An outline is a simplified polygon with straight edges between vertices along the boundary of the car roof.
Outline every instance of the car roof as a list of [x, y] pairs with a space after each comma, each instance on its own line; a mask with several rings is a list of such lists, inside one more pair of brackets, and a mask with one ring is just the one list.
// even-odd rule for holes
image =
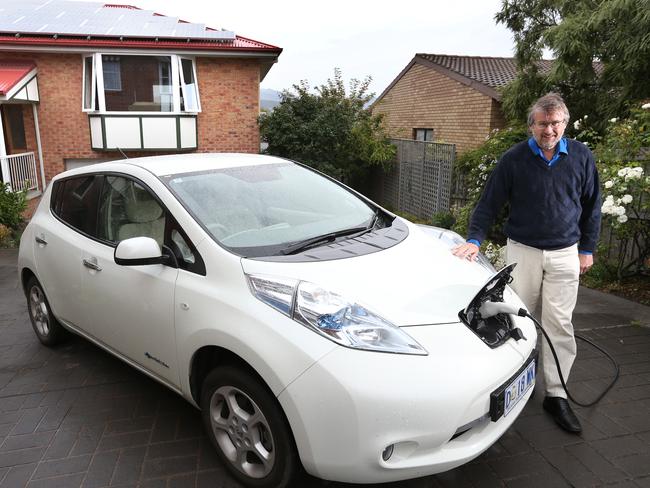
[[60, 175], [69, 176], [88, 172], [111, 171], [124, 171], [124, 164], [142, 168], [157, 176], [210, 170], [282, 163], [287, 163], [288, 160], [276, 157], [264, 155], [239, 153], [193, 153], [191, 154], [178, 154], [132, 158], [94, 164], [71, 170]]

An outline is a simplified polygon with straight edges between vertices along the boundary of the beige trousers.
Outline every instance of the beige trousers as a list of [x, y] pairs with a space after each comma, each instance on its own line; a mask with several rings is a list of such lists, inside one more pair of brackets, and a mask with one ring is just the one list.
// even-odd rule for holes
[[[541, 294], [542, 306], [541, 323], [552, 341], [559, 360], [565, 381], [568, 381], [569, 374], [576, 356], [576, 346], [573, 329], [572, 316], [576, 304], [579, 282], [579, 261], [577, 244], [563, 249], [547, 251], [527, 246], [508, 239], [506, 254], [508, 264], [517, 263], [512, 275], [513, 279], [511, 286], [523, 301], [530, 313], [534, 314]], [[552, 354], [546, 340], [542, 337], [542, 364], [547, 396], [567, 398], [563, 390]]]

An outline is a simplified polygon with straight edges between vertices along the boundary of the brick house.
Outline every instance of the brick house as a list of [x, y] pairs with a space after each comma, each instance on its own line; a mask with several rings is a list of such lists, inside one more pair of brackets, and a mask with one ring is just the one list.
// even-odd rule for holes
[[[386, 126], [391, 137], [452, 143], [456, 145], [457, 152], [461, 153], [479, 146], [492, 130], [505, 127], [505, 120], [501, 110], [499, 89], [515, 79], [517, 72], [515, 58], [476, 57], [429, 54], [417, 54], [374, 102], [373, 111], [384, 114]], [[541, 70], [547, 70], [551, 61], [542, 61]]]
[[0, 5], [0, 154], [1, 178], [15, 189], [27, 189], [37, 195], [52, 177], [68, 168], [122, 157], [121, 153], [136, 156], [187, 151], [206, 152], [259, 152], [259, 85], [282, 51], [277, 47], [242, 37], [230, 31], [218, 30], [130, 6], [60, 0], [29, 0], [13, 1], [1, 0]]

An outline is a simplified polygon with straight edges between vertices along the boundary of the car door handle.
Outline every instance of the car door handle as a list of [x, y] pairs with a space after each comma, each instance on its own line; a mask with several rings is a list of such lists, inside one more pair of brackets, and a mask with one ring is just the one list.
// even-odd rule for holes
[[102, 269], [97, 263], [95, 258], [91, 258], [90, 260], [86, 259], [83, 259], [83, 265], [88, 268], [97, 271], [101, 271]]
[[36, 236], [35, 239], [36, 242], [41, 245], [47, 245], [47, 241], [42, 237]]

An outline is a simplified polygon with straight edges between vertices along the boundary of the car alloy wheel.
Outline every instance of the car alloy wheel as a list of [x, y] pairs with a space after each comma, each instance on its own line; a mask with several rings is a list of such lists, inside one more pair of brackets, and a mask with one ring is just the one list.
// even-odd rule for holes
[[289, 485], [297, 470], [297, 456], [292, 437], [285, 418], [277, 401], [262, 382], [247, 371], [228, 366], [214, 369], [204, 381], [201, 405], [204, 422], [210, 438], [217, 449], [219, 456], [236, 478], [248, 486], [277, 488]]
[[50, 308], [49, 303], [39, 282], [33, 277], [27, 282], [27, 298], [29, 314], [33, 328], [40, 342], [48, 346], [52, 346], [60, 342], [64, 334], [64, 330], [53, 315]]
[[222, 451], [233, 465], [244, 474], [253, 478], [262, 478], [271, 472], [275, 459], [275, 449], [268, 422], [263, 413], [251, 398], [242, 391], [232, 386], [224, 386], [215, 391], [210, 402], [210, 417], [217, 442]]

